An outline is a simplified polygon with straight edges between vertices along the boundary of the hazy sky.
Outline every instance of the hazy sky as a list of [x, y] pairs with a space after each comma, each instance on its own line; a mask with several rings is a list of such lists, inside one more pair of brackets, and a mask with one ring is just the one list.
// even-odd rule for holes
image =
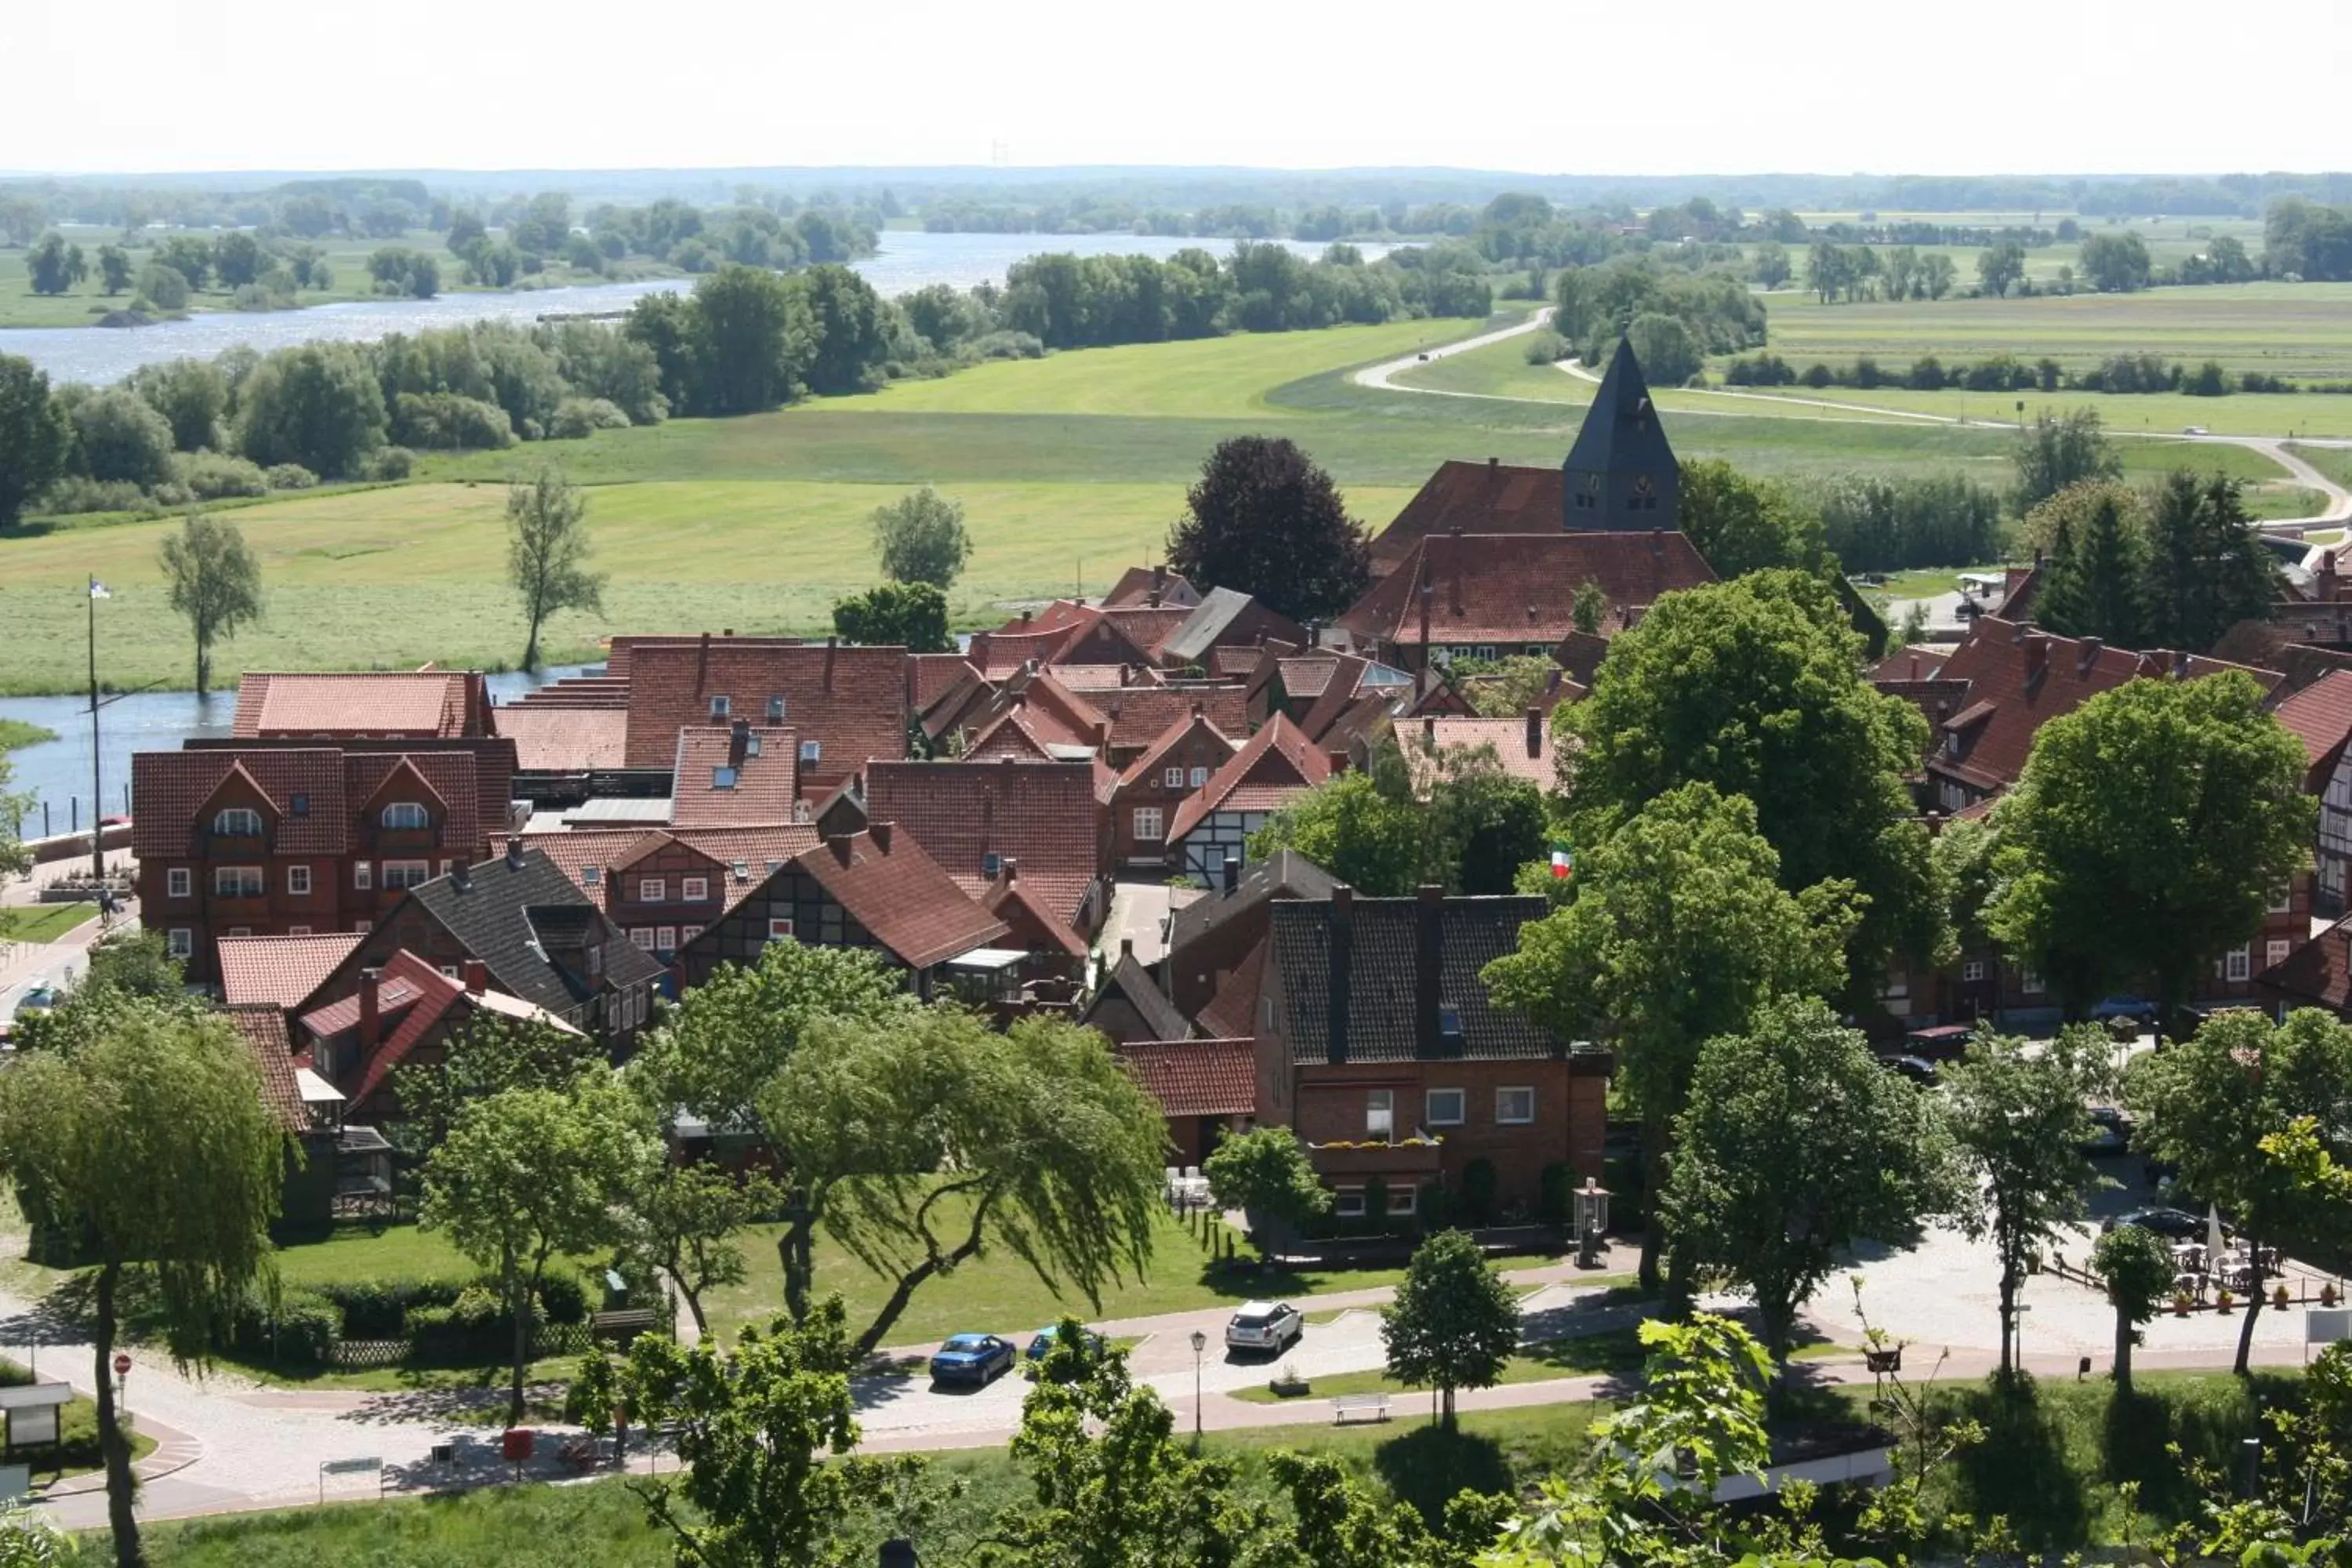
[[1574, 173], [2221, 171], [2352, 167], [2352, 126], [2338, 79], [2352, 45], [2352, 0], [2053, 0], [1985, 7], [1827, 0], [1789, 5], [1680, 0], [1485, 5], [1414, 0], [1017, 0], [848, 4], [704, 0], [693, 5], [434, 0], [243, 10], [177, 0], [111, 0], [100, 30], [72, 6], [0, 5], [1, 169], [76, 171], [985, 163], [1000, 142], [1014, 163], [1442, 164]]

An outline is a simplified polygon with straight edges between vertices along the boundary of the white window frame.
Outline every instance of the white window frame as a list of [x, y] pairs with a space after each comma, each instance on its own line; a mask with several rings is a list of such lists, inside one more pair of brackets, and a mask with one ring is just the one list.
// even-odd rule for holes
[[1983, 960], [1965, 960], [1962, 966], [1962, 979], [1964, 984], [1975, 984], [1981, 983], [1986, 975]]
[[1374, 1136], [1392, 1140], [1394, 1136], [1394, 1097], [1392, 1089], [1367, 1090], [1365, 1118], [1367, 1138]]
[[380, 814], [380, 825], [383, 829], [396, 831], [411, 831], [430, 828], [431, 823], [429, 812], [425, 805], [416, 802], [402, 801], [388, 804]]
[[1132, 831], [1134, 839], [1139, 843], [1159, 843], [1164, 841], [1165, 817], [1162, 809], [1157, 806], [1137, 806], [1132, 809]]
[[660, 877], [640, 877], [637, 881], [637, 902], [658, 903], [667, 901], [667, 879]]
[[709, 896], [708, 877], [681, 878], [680, 900], [690, 902], [707, 901]]
[[175, 867], [166, 869], [166, 897], [172, 899], [185, 899], [192, 896], [192, 869], [184, 867]]
[[655, 932], [652, 927], [634, 927], [629, 929], [629, 934], [632, 943], [641, 951], [649, 952], [654, 950]]
[[253, 898], [266, 896], [267, 880], [265, 868], [257, 866], [215, 866], [214, 887], [213, 890], [215, 898]]
[[439, 863], [439, 876], [446, 877], [452, 875], [456, 868], [455, 859], [444, 858]]
[[387, 860], [383, 862], [383, 885], [386, 890], [401, 890], [421, 885], [432, 879], [432, 867], [429, 860], [420, 859]]
[[[1534, 1124], [1536, 1117], [1536, 1091], [1533, 1086], [1498, 1086], [1496, 1090], [1495, 1120], [1498, 1125], [1515, 1126]], [[1507, 1097], [1524, 1096], [1525, 1115], [1514, 1115], [1507, 1113]]]
[[168, 957], [179, 960], [187, 960], [193, 956], [193, 931], [191, 928], [171, 928], [166, 931]]
[[2020, 990], [2026, 994], [2043, 994], [2045, 988], [2043, 978], [2039, 973], [2028, 967], [2020, 967]]
[[231, 938], [250, 938], [253, 934], [252, 929], [248, 926], [236, 926], [230, 928], [226, 934]]
[[1181, 766], [1171, 766], [1163, 769], [1163, 786], [1171, 790], [1180, 790], [1184, 787], [1185, 771]]
[[[228, 807], [215, 813], [212, 831], [215, 837], [259, 837], [262, 831], [261, 816], [257, 810], [250, 807]], [[230, 826], [232, 817], [236, 819], [236, 826]], [[252, 823], [249, 827], [243, 825], [248, 820]]]
[[793, 938], [795, 934], [795, 921], [791, 917], [771, 917], [768, 921], [768, 940], [772, 942]]
[[[1466, 1092], [1463, 1088], [1431, 1088], [1424, 1091], [1424, 1124], [1433, 1127], [1463, 1125], [1466, 1120]], [[1450, 1097], [1452, 1110], [1450, 1115], [1441, 1116], [1438, 1109], [1441, 1097]]]
[[1333, 1215], [1338, 1218], [1363, 1218], [1367, 1213], [1365, 1190], [1362, 1186], [1337, 1187], [1334, 1193]]
[[661, 925], [657, 929], [655, 943], [655, 951], [674, 952], [677, 947], [677, 928], [673, 925]]
[[1188, 784], [1190, 788], [1198, 789], [1205, 786], [1210, 775], [1210, 770], [1206, 766], [1195, 765], [1190, 771]]
[[2291, 883], [2282, 885], [2271, 892], [2267, 904], [2267, 912], [2276, 914], [2291, 913], [2293, 906], [2293, 889]]
[[291, 896], [308, 896], [311, 890], [311, 868], [307, 865], [293, 865], [287, 868], [287, 893]]
[[1419, 1184], [1408, 1183], [1391, 1187], [1388, 1192], [1387, 1216], [1391, 1217], [1408, 1217], [1417, 1215]]
[[2284, 962], [2292, 951], [2292, 942], [2285, 939], [2271, 939], [2266, 942], [2264, 970], [2274, 967]]
[[2224, 959], [2224, 980], [2231, 983], [2242, 983], [2251, 978], [2251, 964], [2250, 943], [2242, 943], [2226, 952]]
[[730, 716], [731, 700], [728, 695], [713, 695], [709, 700], [709, 717], [716, 719], [726, 719]]
[[803, 740], [798, 745], [798, 762], [803, 765], [818, 763], [822, 755], [821, 742], [814, 740]]
[[699, 936], [705, 928], [699, 925], [682, 925], [679, 930], [680, 946], [690, 943]]
[[353, 884], [355, 890], [372, 890], [373, 886], [373, 862], [364, 859], [354, 861], [353, 869]]

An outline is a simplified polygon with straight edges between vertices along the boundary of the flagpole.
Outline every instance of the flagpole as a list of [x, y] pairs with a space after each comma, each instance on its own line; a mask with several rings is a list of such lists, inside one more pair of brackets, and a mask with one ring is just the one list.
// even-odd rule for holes
[[88, 584], [89, 668], [93, 783], [92, 847], [93, 900], [99, 897], [104, 886], [104, 873], [101, 818], [103, 803], [98, 682], [95, 658], [95, 609], [99, 584], [93, 575]]

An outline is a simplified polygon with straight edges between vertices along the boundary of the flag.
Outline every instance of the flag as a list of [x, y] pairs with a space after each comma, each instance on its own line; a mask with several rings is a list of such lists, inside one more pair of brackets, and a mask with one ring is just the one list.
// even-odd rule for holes
[[111, 599], [110, 591], [101, 583], [93, 577], [89, 581], [89, 589], [90, 597], [95, 600]]
[[1551, 875], [1556, 879], [1572, 878], [1574, 868], [1572, 851], [1569, 846], [1555, 843], [1550, 851], [1550, 862]]

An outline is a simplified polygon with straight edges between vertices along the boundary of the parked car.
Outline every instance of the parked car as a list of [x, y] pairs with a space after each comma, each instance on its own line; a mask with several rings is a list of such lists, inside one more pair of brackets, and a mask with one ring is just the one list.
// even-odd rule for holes
[[1011, 1342], [992, 1334], [959, 1334], [949, 1338], [930, 1358], [929, 1370], [934, 1384], [966, 1383], [982, 1387], [1015, 1364], [1017, 1353]]
[[1938, 1082], [1939, 1071], [1935, 1063], [1916, 1055], [1898, 1054], [1880, 1057], [1880, 1064], [1923, 1087], [1933, 1087]]
[[2191, 425], [2184, 426], [2183, 435], [2200, 437], [2205, 436], [2210, 433], [2208, 427], [2200, 425]]
[[2105, 1022], [2116, 1019], [2153, 1021], [2159, 1012], [2158, 1004], [2144, 998], [2128, 995], [2112, 995], [2099, 1001], [2089, 1010], [2092, 1021]]
[[1916, 1028], [1908, 1032], [1903, 1040], [1902, 1053], [1932, 1063], [1958, 1062], [1965, 1056], [1968, 1046], [1974, 1034], [1976, 1025], [1952, 1024]]
[[59, 999], [58, 991], [44, 979], [36, 979], [22, 991], [13, 1005], [12, 1016], [21, 1018], [47, 1013], [54, 1009]]
[[[1040, 1361], [1046, 1355], [1054, 1344], [1058, 1326], [1048, 1326], [1035, 1331], [1027, 1343], [1026, 1355], [1030, 1361]], [[1107, 1342], [1102, 1335], [1090, 1330], [1082, 1330], [1082, 1339], [1087, 1347], [1098, 1352], [1106, 1348]]]
[[2086, 1114], [2094, 1128], [2094, 1131], [2078, 1144], [2079, 1152], [2093, 1158], [2122, 1154], [2128, 1149], [2132, 1123], [2122, 1111], [2113, 1107], [2098, 1106], [2088, 1109]]
[[2102, 1232], [2110, 1232], [2122, 1226], [2137, 1226], [2172, 1241], [2201, 1241], [2207, 1234], [2207, 1220], [2183, 1210], [2167, 1205], [2149, 1205], [2124, 1212], [2105, 1221], [2102, 1226]]
[[1229, 1321], [1224, 1336], [1228, 1349], [1278, 1353], [1303, 1336], [1304, 1316], [1291, 1304], [1251, 1300], [1239, 1309]]

